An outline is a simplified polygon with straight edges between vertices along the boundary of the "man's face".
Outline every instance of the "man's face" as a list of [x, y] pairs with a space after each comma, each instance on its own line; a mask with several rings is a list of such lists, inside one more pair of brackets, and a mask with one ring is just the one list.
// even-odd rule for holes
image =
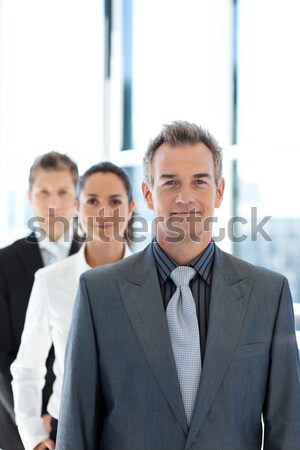
[[68, 170], [50, 171], [40, 169], [36, 172], [35, 177], [29, 192], [29, 200], [35, 215], [44, 219], [40, 222], [39, 226], [43, 228], [47, 235], [51, 237], [55, 240], [59, 238], [65, 230], [65, 225], [58, 219], [62, 217], [66, 218], [68, 222], [73, 218], [75, 203], [75, 185], [71, 174]]
[[159, 243], [169, 237], [178, 238], [179, 242], [189, 240], [207, 241], [211, 239], [211, 222], [214, 212], [214, 208], [221, 205], [224, 187], [224, 179], [220, 180], [219, 187], [215, 182], [215, 171], [213, 154], [204, 144], [200, 143], [193, 146], [188, 144], [181, 147], [172, 147], [167, 144], [162, 144], [155, 153], [152, 162], [152, 188], [143, 181], [143, 194], [148, 208], [153, 210], [156, 217], [161, 221], [157, 228], [157, 238]]

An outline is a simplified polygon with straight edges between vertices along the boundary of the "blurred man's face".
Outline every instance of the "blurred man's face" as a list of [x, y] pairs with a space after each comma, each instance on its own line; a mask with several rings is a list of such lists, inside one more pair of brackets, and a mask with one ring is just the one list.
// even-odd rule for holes
[[[37, 171], [29, 192], [29, 200], [33, 210], [34, 215], [41, 218], [36, 220], [46, 233], [52, 240], [56, 240], [66, 231], [66, 219], [69, 224], [73, 217], [75, 205], [75, 187], [73, 178], [69, 170], [53, 171], [39, 169]], [[59, 218], [66, 218], [63, 222]]]

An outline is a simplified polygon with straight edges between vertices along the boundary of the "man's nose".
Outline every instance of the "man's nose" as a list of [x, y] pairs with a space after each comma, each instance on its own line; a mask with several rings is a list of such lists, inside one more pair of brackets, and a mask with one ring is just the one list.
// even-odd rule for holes
[[48, 207], [51, 208], [55, 208], [60, 204], [60, 200], [59, 196], [55, 195], [50, 195], [48, 199]]
[[189, 186], [181, 186], [181, 187], [177, 194], [176, 201], [179, 203], [187, 204], [189, 203], [193, 203], [194, 201], [194, 194], [192, 190]]

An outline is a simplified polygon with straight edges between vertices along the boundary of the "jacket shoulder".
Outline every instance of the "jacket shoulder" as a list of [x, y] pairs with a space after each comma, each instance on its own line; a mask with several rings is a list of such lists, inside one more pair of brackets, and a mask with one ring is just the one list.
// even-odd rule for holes
[[30, 279], [30, 285], [33, 281], [34, 274], [39, 268], [43, 267], [43, 263], [38, 243], [35, 238], [30, 235], [20, 239], [5, 247], [0, 250], [0, 273], [10, 280], [14, 280], [17, 285], [20, 281], [20, 279]]
[[226, 267], [229, 272], [233, 272], [241, 277], [249, 277], [256, 280], [272, 280], [281, 283], [287, 278], [284, 275], [277, 272], [269, 269], [265, 267], [255, 265], [245, 260], [223, 251], [216, 247], [215, 264], [219, 269], [222, 267]]
[[48, 265], [41, 268], [36, 271], [35, 276], [37, 278], [43, 279], [46, 283], [50, 283], [57, 284], [57, 280], [67, 281], [71, 273], [73, 275], [74, 271], [76, 271], [78, 264], [79, 253], [75, 253], [62, 259], [58, 261], [53, 264]]
[[[0, 259], [2, 260], [9, 259], [15, 257], [17, 253], [19, 253], [21, 249], [28, 244], [29, 246], [29, 242], [27, 237], [23, 237], [23, 238], [17, 240], [7, 246], [0, 249]], [[31, 241], [30, 245], [35, 245], [35, 243]]]
[[127, 257], [115, 263], [97, 267], [87, 271], [81, 276], [86, 279], [87, 283], [96, 279], [105, 279], [108, 277], [111, 279], [118, 276], [123, 276], [130, 275], [133, 269], [139, 262], [143, 257], [143, 252], [138, 252]]

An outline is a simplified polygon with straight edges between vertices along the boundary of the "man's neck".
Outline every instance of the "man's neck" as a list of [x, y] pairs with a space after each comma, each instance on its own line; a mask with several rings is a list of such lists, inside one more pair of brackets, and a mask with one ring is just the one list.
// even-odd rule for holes
[[163, 240], [161, 237], [157, 236], [157, 241], [161, 248], [179, 265], [188, 265], [192, 261], [208, 246], [211, 241], [211, 236], [207, 236], [207, 238], [201, 240], [201, 242], [190, 241], [174, 242], [168, 242], [164, 236]]
[[[51, 242], [56, 242], [64, 235], [68, 236], [68, 234], [70, 231], [71, 230], [64, 228], [66, 227], [56, 227], [58, 226], [52, 227], [46, 227], [46, 229], [40, 226], [40, 228], [42, 228], [46, 235], [47, 239]], [[70, 239], [71, 239], [71, 235], [69, 234], [70, 235]]]

